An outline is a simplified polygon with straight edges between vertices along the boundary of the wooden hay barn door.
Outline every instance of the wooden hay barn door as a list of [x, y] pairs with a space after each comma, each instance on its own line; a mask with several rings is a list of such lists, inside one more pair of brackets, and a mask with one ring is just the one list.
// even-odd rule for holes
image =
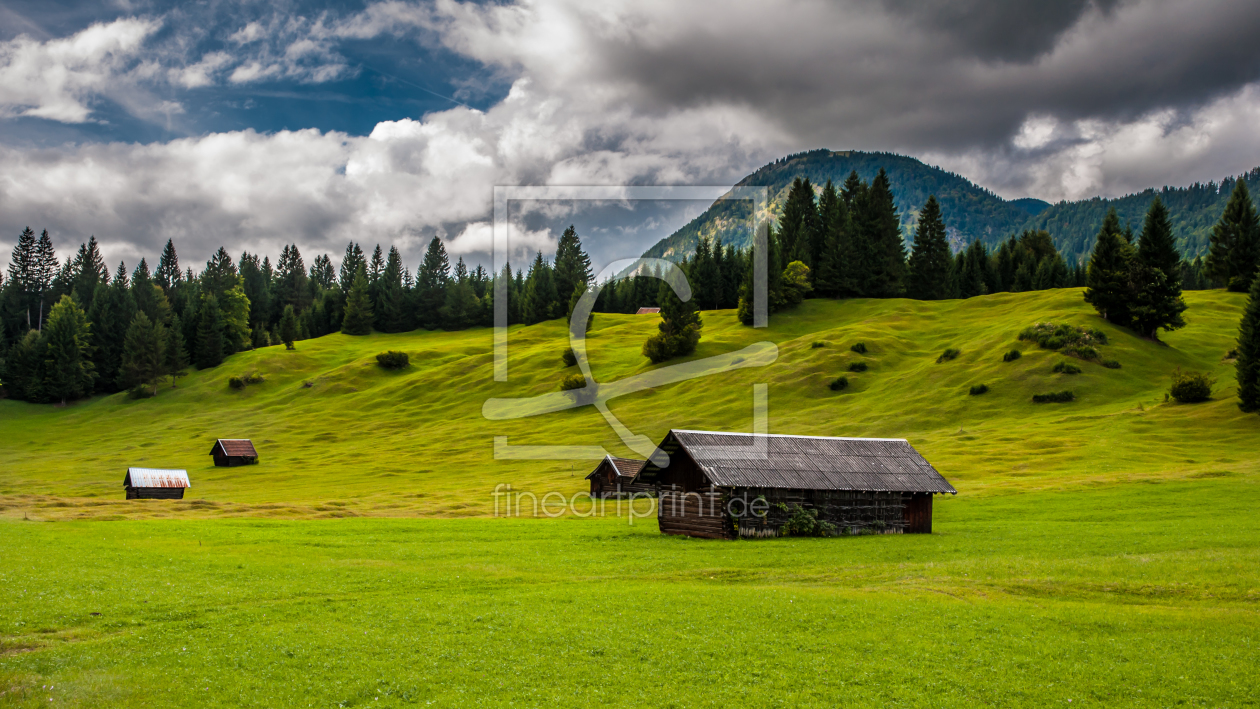
[[660, 490], [658, 502], [658, 525], [662, 533], [714, 539], [734, 539], [734, 529], [726, 510], [726, 493], [720, 490], [708, 492], [685, 492], [674, 490]]
[[904, 497], [904, 507], [905, 533], [919, 533], [930, 534], [932, 530], [932, 511], [933, 495], [929, 493], [906, 493]]

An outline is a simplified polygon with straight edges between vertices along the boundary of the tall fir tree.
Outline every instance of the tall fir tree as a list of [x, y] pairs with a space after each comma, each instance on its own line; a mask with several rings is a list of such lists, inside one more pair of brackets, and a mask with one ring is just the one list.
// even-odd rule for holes
[[203, 294], [213, 295], [217, 298], [236, 287], [240, 282], [239, 272], [236, 265], [224, 247], [220, 247], [207, 263], [200, 279]]
[[557, 295], [567, 304], [575, 290], [580, 287], [584, 290], [590, 285], [593, 276], [589, 256], [583, 251], [581, 241], [574, 227], [570, 225], [563, 233], [559, 240], [554, 265], [554, 279]]
[[53, 400], [59, 400], [63, 406], [68, 400], [81, 397], [92, 392], [96, 372], [90, 358], [90, 327], [85, 314], [72, 297], [67, 295], [62, 297], [50, 311], [45, 336], [43, 393]]
[[1137, 267], [1132, 270], [1131, 279], [1134, 290], [1131, 308], [1133, 328], [1148, 338], [1157, 339], [1158, 329], [1174, 330], [1185, 326], [1182, 314], [1187, 307], [1181, 295], [1180, 272], [1180, 260], [1167, 210], [1157, 195], [1148, 209], [1134, 263]]
[[129, 326], [125, 339], [122, 362], [123, 386], [138, 390], [152, 386], [151, 394], [156, 395], [160, 379], [165, 376], [165, 353], [166, 341], [163, 324], [153, 322], [142, 310], [137, 312]]
[[298, 337], [298, 319], [293, 306], [290, 304], [285, 306], [278, 326], [280, 337], [287, 350], [295, 350], [294, 342]]
[[702, 236], [690, 267], [689, 278], [696, 307], [701, 310], [710, 310], [717, 309], [717, 302], [720, 297], [720, 275], [713, 257], [713, 249], [708, 236]]
[[225, 350], [223, 320], [218, 299], [212, 292], [203, 295], [199, 310], [195, 363], [198, 369], [214, 368], [223, 362]]
[[312, 299], [306, 269], [298, 248], [295, 244], [283, 247], [276, 271], [275, 290], [278, 308], [292, 304], [296, 314], [300, 314], [310, 307]]
[[374, 318], [371, 302], [368, 294], [369, 288], [365, 266], [360, 264], [348, 293], [342, 321], [341, 333], [349, 335], [358, 336], [370, 334]]
[[446, 290], [450, 274], [449, 258], [440, 239], [434, 235], [427, 248], [425, 255], [416, 275], [416, 289], [417, 318], [420, 325], [429, 330], [436, 329], [440, 324], [440, 311], [446, 300]]
[[110, 284], [99, 283], [94, 294], [92, 307], [87, 311], [88, 320], [92, 323], [92, 357], [96, 374], [95, 385], [98, 392], [113, 393], [121, 390], [124, 386], [121, 372], [123, 352], [127, 330], [136, 312], [136, 305], [127, 278], [124, 265], [120, 263], [116, 276]]
[[[1086, 290], [1084, 294], [1085, 301], [1093, 305], [1104, 319], [1121, 326], [1128, 326], [1131, 321], [1131, 293], [1129, 285], [1131, 262], [1134, 257], [1133, 248], [1121, 234], [1118, 216], [1113, 207], [1108, 213], [1098, 234], [1089, 265]], [[1016, 279], [1018, 286], [1019, 276], [1017, 272]], [[1027, 268], [1025, 263], [1020, 270]]]
[[109, 279], [109, 272], [100, 253], [98, 244], [93, 234], [86, 244], [81, 245], [79, 252], [76, 256], [72, 267], [73, 273], [73, 293], [76, 303], [86, 310], [90, 310], [97, 285], [103, 282], [108, 283]]
[[360, 266], [367, 267], [363, 252], [358, 244], [352, 241], [348, 245], [339, 270], [339, 282], [343, 292], [349, 293], [358, 270]]
[[1252, 201], [1245, 180], [1240, 179], [1235, 181], [1235, 186], [1220, 219], [1213, 227], [1207, 261], [1208, 273], [1227, 287], [1230, 291], [1247, 292], [1260, 264], [1260, 218]]
[[922, 300], [938, 300], [950, 297], [950, 249], [938, 201], [933, 194], [927, 200], [920, 212], [913, 249], [909, 261], [909, 275], [907, 290], [910, 297]]
[[821, 245], [814, 272], [815, 288], [820, 295], [834, 297], [841, 295], [845, 290], [843, 281], [844, 263], [849, 247], [848, 240], [847, 205], [835, 188], [832, 182], [828, 179], [818, 201], [819, 219], [819, 230], [821, 234]]
[[36, 238], [34, 232], [28, 225], [21, 233], [11, 255], [9, 265], [9, 285], [8, 292], [14, 300], [14, 309], [23, 313], [25, 330], [37, 329], [38, 320], [34, 308], [33, 296], [35, 275], [36, 247]]
[[183, 326], [178, 316], [172, 316], [171, 322], [166, 331], [165, 364], [165, 372], [171, 378], [172, 388], [174, 388], [177, 378], [186, 374], [190, 361], [183, 334]]
[[154, 274], [154, 281], [167, 292], [168, 297], [172, 296], [170, 292], [182, 279], [178, 256], [172, 240], [168, 239], [159, 260], [158, 266]]
[[522, 321], [526, 324], [534, 324], [559, 317], [558, 302], [559, 298], [555, 284], [553, 267], [542, 256], [541, 252], [538, 252], [525, 282], [522, 313]]
[[31, 297], [37, 302], [36, 309], [36, 330], [42, 330], [42, 325], [50, 304], [46, 300], [58, 271], [59, 265], [52, 242], [47, 230], [41, 231], [41, 235], [35, 246], [32, 268], [32, 278], [29, 285], [32, 290]]
[[408, 306], [408, 300], [403, 281], [403, 265], [401, 255], [396, 247], [391, 246], [383, 271], [377, 282], [377, 295], [374, 309], [376, 329], [381, 332], [392, 333], [404, 332], [410, 329], [410, 314]]
[[1260, 277], [1253, 279], [1248, 300], [1240, 323], [1235, 366], [1235, 375], [1238, 386], [1239, 408], [1245, 412], [1260, 412]]
[[886, 172], [881, 168], [866, 193], [862, 222], [865, 242], [866, 272], [864, 295], [871, 297], [896, 297], [902, 293], [904, 286], [905, 264], [905, 250], [900, 228], [900, 220], [897, 214], [889, 181]]
[[821, 241], [819, 235], [818, 214], [813, 187], [808, 179], [797, 177], [791, 186], [779, 220], [779, 232], [783, 256], [786, 262], [799, 260], [812, 267], [817, 250], [821, 250]]

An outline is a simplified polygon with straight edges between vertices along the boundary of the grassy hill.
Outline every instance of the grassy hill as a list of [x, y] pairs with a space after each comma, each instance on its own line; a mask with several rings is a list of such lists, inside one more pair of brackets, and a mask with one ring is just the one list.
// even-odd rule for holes
[[[887, 170], [907, 243], [911, 243], [918, 212], [929, 195], [937, 195], [952, 246], [957, 250], [977, 239], [991, 247], [1025, 229], [1047, 230], [1071, 264], [1088, 255], [1093, 248], [1094, 238], [1108, 209], [1115, 207], [1122, 221], [1139, 232], [1147, 209], [1157, 194], [1168, 205], [1179, 249], [1190, 258], [1205, 253], [1212, 226], [1219, 219], [1234, 184], [1233, 178], [1181, 187], [1151, 189], [1113, 199], [1096, 198], [1050, 203], [1034, 198], [1006, 200], [960, 176], [925, 164], [915, 158], [890, 153], [817, 150], [782, 158], [757, 170], [737, 184], [769, 187], [771, 219], [777, 219], [793, 179], [807, 176], [819, 189], [829, 179], [840, 185], [853, 169], [868, 182], [881, 167]], [[747, 201], [717, 201], [704, 213], [645, 252], [644, 256], [679, 259], [694, 252], [701, 236], [719, 237], [744, 249], [751, 244]], [[1260, 190], [1260, 167], [1242, 175], [1254, 197]]]
[[[825, 435], [907, 437], [965, 494], [1066, 487], [1138, 479], [1250, 473], [1258, 468], [1254, 445], [1260, 419], [1237, 411], [1231, 363], [1222, 358], [1232, 346], [1245, 296], [1214, 291], [1187, 293], [1189, 326], [1154, 344], [1100, 321], [1075, 288], [939, 302], [892, 300], [807, 301], [800, 309], [775, 315], [765, 331], [742, 327], [730, 311], [704, 312], [704, 337], [695, 358], [729, 352], [766, 339], [778, 345], [777, 362], [612, 399], [612, 410], [630, 429], [658, 441], [669, 428], [750, 430], [752, 384], [769, 382], [772, 432]], [[615, 454], [630, 454], [592, 406], [511, 422], [483, 418], [481, 405], [491, 397], [525, 397], [554, 391], [565, 370], [558, 356], [567, 343], [560, 321], [511, 329], [511, 381], [493, 383], [490, 329], [357, 337], [335, 335], [298, 343], [296, 352], [273, 347], [235, 355], [217, 369], [194, 373], [149, 401], [105, 396], [59, 408], [0, 400], [0, 506], [8, 516], [85, 517], [187, 514], [207, 516], [483, 515], [491, 513], [491, 491], [498, 482], [537, 492], [582, 490], [591, 462], [494, 460], [494, 436], [508, 436], [510, 444], [602, 445]], [[588, 344], [595, 378], [608, 383], [652, 368], [638, 349], [657, 323], [650, 316], [597, 315]], [[1111, 339], [1102, 356], [1122, 362], [1118, 371], [1085, 362], [1079, 376], [1051, 373], [1061, 355], [1015, 339], [1022, 328], [1042, 320], [1101, 327]], [[124, 503], [120, 498], [126, 466], [187, 467], [194, 482], [185, 502], [176, 505]], [[1164, 402], [1169, 373], [1176, 367], [1210, 371], [1219, 379], [1215, 400], [1195, 406]], [[247, 468], [213, 468], [208, 452], [216, 437], [252, 437], [263, 463]], [[387, 348], [409, 351], [413, 364], [401, 373], [380, 370], [373, 357]], [[1033, 393], [1071, 389], [1079, 398], [1069, 404], [1033, 404]], [[227, 377], [254, 371], [266, 381], [237, 392], [227, 387]], [[963, 351], [956, 360], [937, 365], [936, 357], [949, 346]], [[846, 373], [849, 389], [832, 393], [826, 384]], [[1016, 347], [1025, 357], [1005, 364], [1001, 354]], [[970, 385], [987, 383], [989, 394], [968, 396]], [[847, 373], [849, 363], [866, 361], [866, 372]], [[860, 340], [870, 349], [864, 357], [849, 351]]]

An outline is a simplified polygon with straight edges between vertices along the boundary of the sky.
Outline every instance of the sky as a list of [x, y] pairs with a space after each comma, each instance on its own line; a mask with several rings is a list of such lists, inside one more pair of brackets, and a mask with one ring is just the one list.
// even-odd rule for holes
[[[218, 246], [277, 256], [284, 244], [297, 243], [308, 262], [326, 252], [338, 263], [348, 241], [398, 246], [413, 272], [429, 239], [439, 235], [454, 258], [486, 264], [494, 185], [730, 185], [775, 157], [816, 148], [894, 151], [957, 172], [1007, 198], [1075, 199], [1219, 179], [1260, 165], [1260, 3], [1251, 1], [1077, 0], [1013, 3], [1002, 0], [742, 1], [575, 0], [322, 2], [209, 0], [188, 2], [0, 0], [0, 263], [4, 263], [23, 226], [48, 230], [63, 258], [95, 234], [109, 263], [155, 260], [166, 239], [174, 239], [183, 265], [198, 268]], [[537, 250], [550, 253], [563, 227], [575, 222], [597, 262], [636, 255], [704, 210], [705, 204], [522, 205], [513, 215], [513, 264]]]

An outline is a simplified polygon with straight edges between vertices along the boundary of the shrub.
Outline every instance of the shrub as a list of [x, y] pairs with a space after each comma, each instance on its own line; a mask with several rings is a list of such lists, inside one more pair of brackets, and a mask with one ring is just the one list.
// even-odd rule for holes
[[866, 371], [868, 367], [867, 363], [858, 361], [860, 362], [854, 362], [849, 365], [848, 370], [851, 372], [861, 372]]
[[1099, 363], [1104, 367], [1110, 369], [1121, 369], [1121, 363], [1116, 360], [1104, 360]]
[[1225, 359], [1229, 360], [1238, 358], [1238, 352], [1237, 347], [1228, 351], [1225, 356]]
[[1003, 362], [1011, 362], [1020, 359], [1022, 356], [1022, 352], [1017, 349], [1013, 349], [1003, 355]]
[[1057, 363], [1053, 368], [1053, 372], [1065, 374], [1078, 374], [1082, 371], [1080, 367], [1065, 360], [1064, 360]]
[[955, 359], [961, 354], [960, 350], [953, 348], [948, 348], [937, 358], [936, 362], [941, 363]]
[[244, 384], [250, 385], [262, 383], [265, 379], [264, 376], [254, 371], [252, 371], [243, 376]]
[[1179, 367], [1172, 375], [1172, 385], [1169, 392], [1173, 398], [1182, 403], [1195, 403], [1209, 400], [1211, 396], [1211, 391], [1215, 381], [1207, 373], [1195, 372], [1182, 372]]
[[868, 350], [866, 346], [863, 342], [859, 342], [851, 346], [851, 351], [860, 354], [866, 354]]
[[822, 341], [816, 341], [811, 344], [811, 348], [815, 349], [820, 348], [826, 347], [827, 343]]
[[585, 388], [587, 383], [584, 375], [575, 373], [565, 376], [560, 383], [560, 391], [570, 391]]
[[388, 351], [378, 354], [376, 358], [379, 366], [388, 370], [396, 370], [404, 368], [409, 365], [409, 357], [406, 352], [392, 351]]
[[848, 385], [847, 377], [842, 376], [830, 382], [829, 387], [832, 391], [839, 391], [845, 389]]
[[837, 533], [834, 524], [818, 519], [818, 509], [805, 509], [794, 503], [791, 507], [791, 512], [788, 520], [780, 529], [780, 536], [822, 537], [833, 536]]
[[240, 390], [246, 387], [246, 383], [241, 377], [233, 376], [229, 378], [228, 383], [229, 387], [236, 390]]
[[969, 394], [972, 396], [981, 395], [990, 391], [986, 384], [978, 384], [970, 387]]
[[1043, 322], [1027, 328], [1020, 333], [1018, 339], [1022, 341], [1034, 341], [1043, 349], [1061, 350], [1065, 353], [1089, 360], [1097, 359], [1099, 355], [1096, 347], [1108, 344], [1106, 334], [1099, 330], [1047, 322]]
[[566, 348], [562, 354], [561, 358], [565, 365], [565, 367], [571, 367], [577, 364], [576, 354], [572, 348]]
[[1033, 395], [1032, 399], [1034, 403], [1061, 403], [1073, 401], [1075, 397], [1074, 393], [1070, 390], [1064, 391]]

